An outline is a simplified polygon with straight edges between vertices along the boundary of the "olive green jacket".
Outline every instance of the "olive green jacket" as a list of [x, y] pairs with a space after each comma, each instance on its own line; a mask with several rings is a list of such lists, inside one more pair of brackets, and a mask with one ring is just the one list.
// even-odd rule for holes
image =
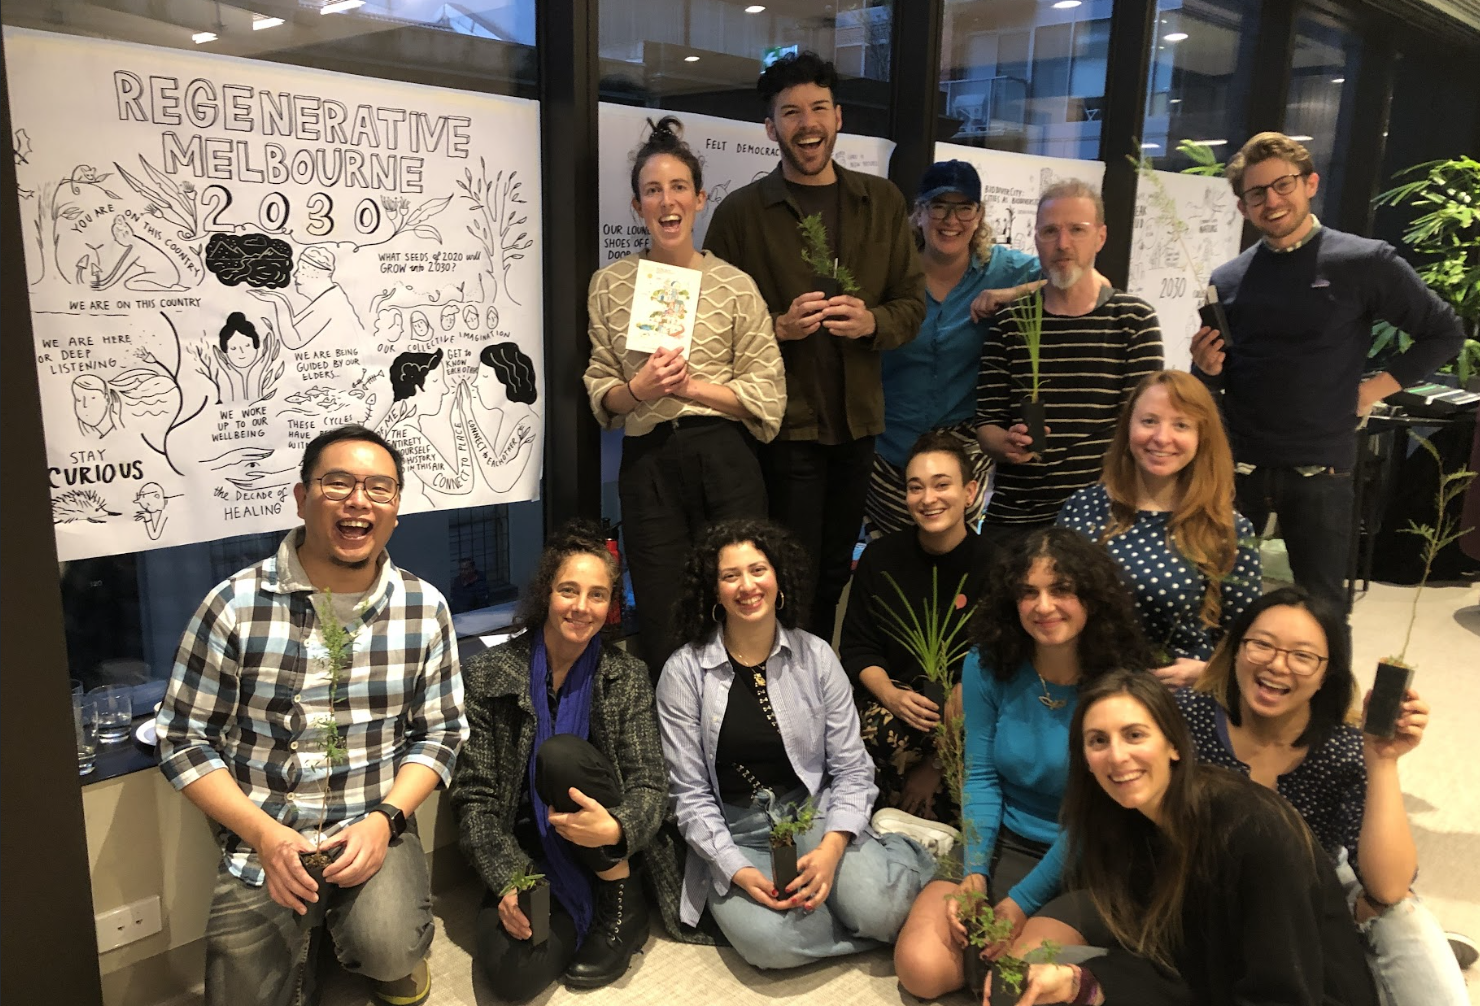
[[[852, 272], [860, 288], [858, 295], [875, 315], [876, 332], [865, 339], [844, 339], [821, 329], [800, 340], [779, 342], [786, 373], [787, 409], [778, 440], [817, 440], [815, 364], [817, 340], [837, 339], [842, 351], [848, 425], [853, 438], [879, 434], [885, 427], [879, 351], [895, 348], [915, 339], [925, 315], [924, 276], [907, 216], [906, 202], [896, 187], [886, 179], [846, 169], [834, 162], [840, 190], [840, 235], [834, 236], [840, 262]], [[731, 193], [717, 206], [705, 239], [705, 248], [751, 275], [776, 320], [798, 296], [814, 289], [812, 271], [802, 259], [803, 243], [797, 227], [803, 215], [789, 193], [779, 165], [772, 173]]]

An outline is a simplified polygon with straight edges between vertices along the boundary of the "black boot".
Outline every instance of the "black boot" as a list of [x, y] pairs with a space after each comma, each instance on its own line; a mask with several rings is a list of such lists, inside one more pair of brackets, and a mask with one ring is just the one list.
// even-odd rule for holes
[[595, 905], [592, 924], [581, 947], [564, 973], [564, 982], [570, 988], [591, 989], [605, 986], [622, 977], [628, 969], [632, 955], [644, 946], [649, 930], [648, 910], [639, 878], [635, 869], [627, 878], [612, 881], [594, 880]]

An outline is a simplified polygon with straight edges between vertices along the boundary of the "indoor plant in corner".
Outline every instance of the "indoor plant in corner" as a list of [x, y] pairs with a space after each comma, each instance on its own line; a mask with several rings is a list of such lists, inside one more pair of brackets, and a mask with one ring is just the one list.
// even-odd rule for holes
[[1414, 439], [1434, 458], [1439, 481], [1435, 493], [1436, 516], [1433, 525], [1411, 522], [1402, 532], [1416, 535], [1422, 542], [1423, 572], [1415, 589], [1403, 645], [1398, 654], [1379, 661], [1362, 728], [1366, 733], [1385, 738], [1393, 737], [1403, 701], [1415, 669], [1405, 660], [1417, 614], [1419, 598], [1430, 574], [1435, 560], [1443, 549], [1456, 541], [1468, 530], [1461, 527], [1461, 518], [1451, 512], [1457, 505], [1476, 473], [1468, 470], [1445, 473], [1441, 455], [1431, 442], [1415, 434]]
[[1052, 941], [1047, 941], [1021, 958], [1006, 951], [990, 962], [981, 955], [986, 949], [1010, 939], [1013, 927], [1009, 920], [997, 917], [985, 893], [968, 889], [949, 896], [957, 902], [959, 917], [967, 931], [967, 946], [962, 950], [966, 986], [976, 1000], [981, 1001], [989, 974], [992, 985], [991, 1003], [995, 1006], [1013, 1006], [1021, 995], [1029, 965], [1036, 963], [1054, 963], [1061, 947]]
[[1040, 358], [1044, 303], [1042, 291], [1038, 290], [1014, 301], [1010, 306], [1010, 313], [1027, 350], [1030, 368], [1030, 381], [1020, 405], [1021, 416], [1031, 439], [1027, 451], [1041, 456], [1046, 446], [1046, 420], [1041, 394]]
[[769, 838], [771, 849], [772, 883], [779, 897], [798, 876], [796, 839], [810, 830], [815, 821], [817, 810], [814, 802], [810, 797], [799, 807], [792, 805], [787, 813], [784, 809], [771, 828]]
[[840, 294], [856, 295], [860, 289], [850, 270], [831, 254], [830, 242], [820, 214], [812, 214], [802, 218], [797, 225], [803, 241], [802, 258], [813, 271], [812, 285], [809, 289], [821, 291], [829, 299]]
[[333, 617], [333, 594], [327, 591], [324, 602], [315, 604], [328, 672], [329, 713], [319, 717], [317, 722], [321, 751], [320, 767], [324, 770], [318, 821], [314, 831], [314, 851], [299, 854], [302, 865], [318, 885], [323, 886], [323, 870], [338, 858], [343, 849], [342, 845], [326, 850], [322, 849], [333, 771], [335, 766], [345, 764], [349, 758], [333, 710], [337, 704], [339, 687], [352, 662], [354, 635]]
[[510, 879], [499, 892], [499, 898], [506, 897], [509, 893], [518, 891], [517, 899], [519, 908], [531, 927], [530, 941], [533, 946], [547, 941], [549, 934], [550, 904], [550, 888], [543, 874], [521, 871]]

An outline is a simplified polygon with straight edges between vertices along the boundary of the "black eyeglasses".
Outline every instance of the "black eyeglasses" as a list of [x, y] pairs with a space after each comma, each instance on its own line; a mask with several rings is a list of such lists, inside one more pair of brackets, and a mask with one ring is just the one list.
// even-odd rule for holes
[[957, 220], [965, 222], [971, 220], [979, 210], [981, 204], [974, 202], [967, 202], [963, 203], [930, 201], [926, 205], [927, 215], [933, 220], [942, 221], [953, 214]]
[[1304, 650], [1281, 648], [1261, 639], [1255, 638], [1244, 638], [1241, 643], [1246, 659], [1255, 664], [1266, 665], [1272, 662], [1276, 654], [1285, 654], [1285, 664], [1291, 672], [1299, 676], [1308, 676], [1316, 674], [1330, 658]]
[[1244, 190], [1241, 197], [1246, 204], [1253, 205], [1259, 205], [1264, 202], [1270, 189], [1282, 196], [1287, 195], [1293, 192], [1299, 179], [1304, 177], [1304, 173], [1297, 172], [1281, 176], [1266, 185], [1252, 186]]
[[352, 495], [358, 486], [363, 486], [366, 497], [373, 503], [382, 504], [390, 503], [396, 498], [400, 484], [392, 477], [380, 475], [370, 475], [361, 479], [349, 473], [340, 471], [332, 471], [313, 480], [319, 482], [324, 497], [331, 501], [342, 501]]

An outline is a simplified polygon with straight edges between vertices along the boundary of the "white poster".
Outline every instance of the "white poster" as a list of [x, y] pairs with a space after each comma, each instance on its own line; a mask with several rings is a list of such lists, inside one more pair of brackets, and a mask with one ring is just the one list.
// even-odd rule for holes
[[[708, 200], [694, 227], [694, 242], [700, 248], [715, 207], [732, 191], [772, 172], [780, 161], [779, 149], [766, 135], [763, 121], [748, 122], [690, 113], [604, 103], [599, 106], [600, 178], [600, 216], [602, 224], [602, 267], [649, 246], [646, 227], [632, 208], [631, 157], [648, 135], [648, 120], [656, 121], [664, 115], [675, 114], [683, 124], [683, 138], [701, 161]], [[846, 168], [885, 177], [894, 144], [882, 138], [839, 134], [833, 157]], [[842, 108], [846, 124], [847, 107]]]
[[197, 53], [9, 29], [5, 39], [26, 255], [59, 558], [66, 560], [284, 529], [298, 523], [292, 493], [304, 445], [321, 429], [355, 421], [376, 428], [406, 455], [402, 513], [534, 498], [538, 493], [543, 422], [539, 148], [537, 103]]
[[1160, 323], [1167, 367], [1187, 370], [1191, 367], [1190, 339], [1200, 325], [1198, 311], [1213, 268], [1239, 255], [1243, 223], [1231, 187], [1225, 179], [1155, 171], [1143, 174], [1139, 180], [1128, 291], [1152, 303]]
[[1048, 186], [1058, 181], [1077, 179], [1099, 189], [1103, 180], [1104, 164], [1099, 161], [1087, 161], [1022, 154], [947, 143], [937, 143], [935, 150], [936, 161], [963, 160], [975, 166], [983, 182], [983, 204], [996, 242], [1030, 254], [1037, 254], [1033, 235], [1038, 198]]

